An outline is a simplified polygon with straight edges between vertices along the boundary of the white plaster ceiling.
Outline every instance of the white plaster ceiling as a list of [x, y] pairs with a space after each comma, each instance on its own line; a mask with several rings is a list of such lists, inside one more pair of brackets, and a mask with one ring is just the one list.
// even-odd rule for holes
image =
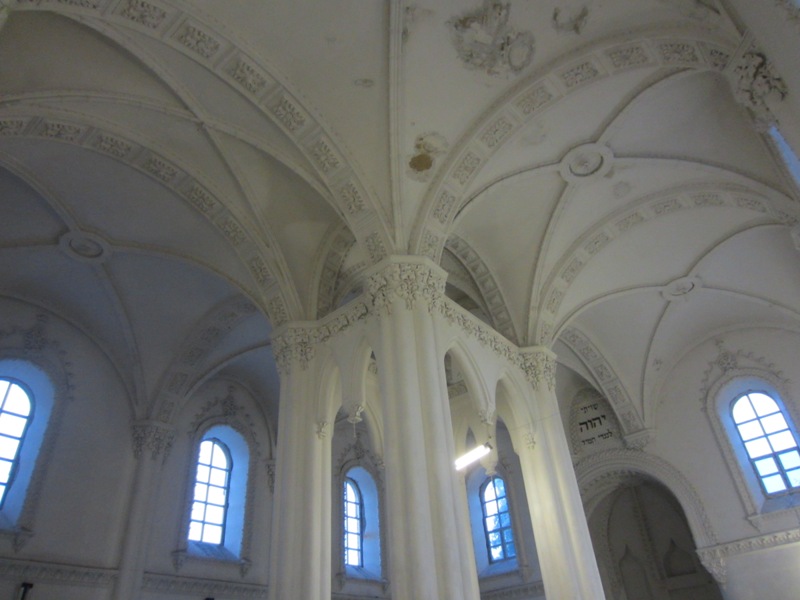
[[[327, 313], [361, 285], [360, 273], [386, 253], [425, 253], [453, 272], [449, 293], [521, 345], [557, 344], [569, 365], [591, 381], [592, 371], [560, 336], [571, 327], [582, 332], [608, 360], [643, 419], [673, 365], [689, 348], [720, 331], [754, 325], [797, 327], [799, 264], [788, 232], [799, 200], [770, 146], [731, 92], [729, 60], [740, 51], [744, 32], [738, 2], [683, 0], [474, 0], [330, 0], [44, 0], [16, 3], [0, 37], [0, 292], [56, 312], [89, 333], [119, 365], [142, 364], [127, 384], [137, 406], [149, 405], [210, 326], [221, 330], [192, 366], [193, 386], [210, 376], [244, 379], [274, 417], [278, 383], [267, 346], [270, 329], [288, 319], [315, 319]], [[72, 238], [101, 244], [101, 257], [81, 256], [64, 248]], [[671, 283], [684, 278], [698, 283], [689, 294], [669, 296]], [[235, 324], [219, 327], [221, 306], [244, 310]]]

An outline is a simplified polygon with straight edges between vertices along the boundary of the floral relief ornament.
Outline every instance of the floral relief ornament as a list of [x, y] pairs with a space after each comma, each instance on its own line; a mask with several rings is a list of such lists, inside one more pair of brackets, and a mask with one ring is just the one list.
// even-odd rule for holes
[[491, 0], [484, 0], [483, 5], [478, 9], [466, 13], [450, 22], [453, 33], [453, 41], [460, 59], [471, 69], [483, 71], [492, 76], [505, 76], [518, 73], [531, 63], [534, 51], [534, 40], [531, 32], [519, 32], [509, 25], [510, 4]]

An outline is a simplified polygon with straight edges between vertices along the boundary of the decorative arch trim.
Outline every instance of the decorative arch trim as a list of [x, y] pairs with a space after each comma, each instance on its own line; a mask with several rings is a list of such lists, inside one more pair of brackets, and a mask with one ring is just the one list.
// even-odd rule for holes
[[716, 544], [717, 538], [700, 497], [692, 485], [680, 471], [663, 459], [635, 450], [606, 450], [580, 460], [575, 466], [576, 476], [586, 510], [589, 516], [597, 507], [598, 503], [624, 480], [632, 476], [644, 476], [652, 478], [666, 487], [677, 499], [685, 514], [698, 548], [709, 546]]

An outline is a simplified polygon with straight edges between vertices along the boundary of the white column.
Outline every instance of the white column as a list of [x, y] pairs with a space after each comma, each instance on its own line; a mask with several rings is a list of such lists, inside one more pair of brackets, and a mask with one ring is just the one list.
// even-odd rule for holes
[[307, 330], [292, 327], [272, 342], [281, 377], [281, 381], [275, 479], [269, 596], [271, 600], [327, 599], [331, 597], [331, 424], [319, 420], [318, 409], [321, 390], [321, 369]]
[[118, 572], [112, 596], [114, 600], [132, 600], [139, 598], [143, 579], [150, 531], [149, 525], [158, 487], [158, 477], [174, 439], [174, 430], [162, 422], [144, 421], [135, 424], [133, 428], [134, 454], [137, 460], [129, 507]]
[[391, 257], [379, 265], [368, 279], [368, 291], [378, 342], [375, 348], [384, 420], [384, 452], [390, 563], [389, 575], [392, 600], [478, 600], [479, 594], [476, 570], [465, 509], [463, 485], [454, 468], [454, 447], [443, 363], [443, 352], [437, 347], [435, 305], [443, 297], [445, 273], [431, 262], [421, 257]]
[[537, 415], [536, 427], [518, 450], [545, 589], [546, 597], [562, 600], [601, 600], [605, 597], [564, 429], [555, 394], [555, 356], [546, 348], [529, 348], [521, 351], [525, 371], [531, 386], [531, 400], [535, 405], [533, 413]]

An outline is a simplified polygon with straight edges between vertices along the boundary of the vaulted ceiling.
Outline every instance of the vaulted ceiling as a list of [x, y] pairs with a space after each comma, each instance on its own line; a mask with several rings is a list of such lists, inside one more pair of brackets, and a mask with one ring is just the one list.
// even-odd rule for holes
[[[17, 0], [0, 32], [0, 293], [36, 305], [71, 322], [103, 348], [126, 382], [135, 412], [144, 415], [161, 390], [173, 384], [177, 365], [193, 373], [184, 390], [212, 376], [235, 378], [275, 404], [277, 377], [269, 349], [270, 331], [286, 321], [319, 319], [359, 291], [364, 270], [390, 253], [427, 255], [450, 272], [448, 293], [519, 345], [552, 344], [563, 362], [600, 389], [619, 386], [646, 423], [672, 366], [693, 346], [725, 330], [757, 326], [798, 329], [800, 280], [790, 228], [799, 218], [797, 188], [765, 135], [754, 126], [755, 114], [736, 99], [734, 63], [754, 47], [739, 4], [709, 0], [474, 0], [331, 0]], [[781, 72], [790, 91], [800, 75]]]

